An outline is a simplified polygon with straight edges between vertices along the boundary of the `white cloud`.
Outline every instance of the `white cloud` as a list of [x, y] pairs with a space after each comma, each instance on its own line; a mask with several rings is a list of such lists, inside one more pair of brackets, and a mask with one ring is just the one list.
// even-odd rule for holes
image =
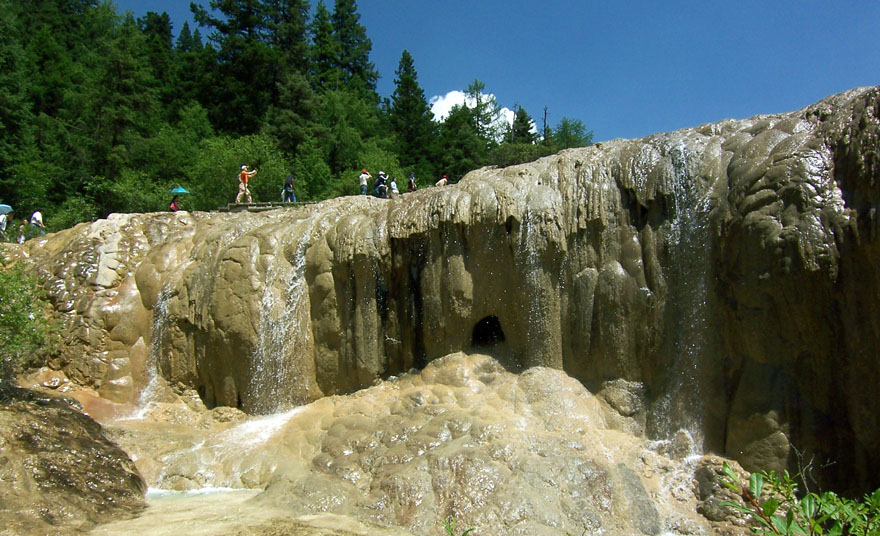
[[[463, 105], [472, 107], [476, 104], [472, 99], [468, 99], [463, 91], [453, 90], [441, 96], [433, 96], [429, 101], [429, 105], [434, 116], [434, 120], [438, 122], [444, 121], [448, 116], [453, 107]], [[498, 122], [499, 128], [499, 132], [504, 132], [508, 126], [512, 125], [515, 114], [510, 108], [502, 107]], [[482, 94], [488, 99], [495, 98], [493, 94]]]
[[434, 116], [434, 120], [438, 122], [444, 121], [454, 106], [464, 104], [466, 98], [463, 91], [453, 90], [442, 96], [433, 96], [429, 101], [429, 105]]

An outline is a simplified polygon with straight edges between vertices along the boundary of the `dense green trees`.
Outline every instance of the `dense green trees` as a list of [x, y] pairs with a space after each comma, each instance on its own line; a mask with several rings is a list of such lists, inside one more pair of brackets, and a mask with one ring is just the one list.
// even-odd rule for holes
[[403, 50], [395, 80], [396, 87], [393, 94], [389, 113], [392, 130], [396, 137], [396, 148], [402, 165], [416, 172], [417, 176], [428, 177], [436, 176], [439, 171], [435, 166], [436, 156], [433, 144], [437, 131], [432, 114], [423, 90], [419, 85], [413, 59], [409, 51]]
[[370, 58], [372, 46], [354, 0], [335, 0], [330, 8], [319, 0], [311, 16], [309, 0], [215, 0], [191, 5], [198, 28], [184, 24], [176, 33], [168, 14], [149, 12], [139, 18], [115, 12], [113, 4], [96, 0], [0, 0], [0, 202], [14, 206], [19, 219], [40, 208], [52, 230], [119, 211], [165, 211], [172, 186], [184, 186], [193, 193], [182, 200], [184, 209], [213, 209], [233, 199], [237, 189], [236, 174], [243, 163], [260, 170], [251, 185], [256, 200], [276, 200], [285, 175], [296, 173], [298, 200], [314, 200], [357, 192], [357, 176], [361, 167], [385, 171], [403, 184], [409, 171], [415, 171], [422, 186], [446, 172], [455, 181], [469, 170], [489, 164], [506, 165], [536, 158], [561, 147], [590, 143], [591, 135], [579, 120], [565, 119], [541, 141], [534, 133], [532, 118], [520, 107], [512, 125], [504, 126], [500, 106], [479, 79], [468, 86], [466, 106], [459, 106], [442, 122], [435, 121], [419, 83], [413, 56], [404, 49], [395, 75], [393, 95], [384, 100], [375, 92], [379, 74]]

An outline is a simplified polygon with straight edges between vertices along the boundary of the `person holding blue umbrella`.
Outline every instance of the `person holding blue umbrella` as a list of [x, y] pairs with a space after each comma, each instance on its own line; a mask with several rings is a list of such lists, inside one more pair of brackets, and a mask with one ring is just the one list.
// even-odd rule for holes
[[171, 189], [170, 193], [174, 194], [174, 196], [169, 204], [169, 208], [172, 212], [176, 212], [180, 210], [179, 199], [179, 194], [186, 194], [190, 193], [184, 188], [179, 186]]

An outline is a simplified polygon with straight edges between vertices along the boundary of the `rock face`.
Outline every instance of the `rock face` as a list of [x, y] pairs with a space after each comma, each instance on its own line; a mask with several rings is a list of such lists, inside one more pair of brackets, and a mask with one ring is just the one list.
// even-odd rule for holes
[[3, 534], [16, 535], [41, 534], [76, 534], [92, 528], [97, 524], [132, 515], [143, 509], [146, 485], [129, 457], [118, 447], [107, 440], [96, 422], [59, 400], [31, 396], [14, 401], [0, 401], [0, 523]]
[[298, 209], [256, 214], [193, 213], [120, 215], [28, 242], [21, 251], [42, 275], [67, 328], [68, 347], [52, 365], [116, 402], [163, 398], [164, 386], [196, 389], [208, 406], [229, 405], [253, 413], [270, 413], [327, 395], [348, 393], [450, 353], [476, 346], [489, 349], [511, 371], [540, 366], [563, 369], [619, 412], [621, 430], [651, 437], [669, 437], [681, 427], [693, 431], [704, 449], [736, 457], [748, 469], [794, 467], [797, 456], [837, 462], [824, 474], [829, 484], [865, 488], [878, 485], [880, 429], [872, 398], [880, 387], [877, 353], [880, 330], [878, 248], [880, 101], [877, 87], [839, 94], [798, 112], [722, 122], [636, 140], [617, 140], [563, 153], [525, 165], [471, 172], [457, 185], [421, 190], [389, 201], [363, 197], [342, 198]]
[[[747, 534], [742, 520], [727, 518], [732, 510], [718, 506], [719, 501], [736, 497], [721, 495], [712, 460], [689, 456], [688, 441], [648, 441], [609, 427], [607, 417], [617, 412], [563, 371], [537, 366], [519, 374], [509, 372], [487, 355], [456, 353], [432, 361], [421, 372], [394, 377], [351, 395], [326, 397], [290, 411], [269, 416], [223, 421], [216, 409], [206, 413], [165, 402], [153, 405], [144, 419], [114, 422], [110, 433], [133, 454], [150, 485], [166, 489], [247, 488], [261, 490], [248, 500], [249, 516], [236, 507], [214, 517], [242, 521], [262, 518], [296, 520], [318, 514], [421, 535], [447, 534], [440, 525], [449, 516], [456, 518], [460, 533], [471, 526], [479, 533], [512, 535], [607, 534]], [[144, 534], [145, 523], [117, 522], [102, 529], [105, 534]], [[714, 523], [697, 512], [700, 504], [722, 524]], [[698, 466], [701, 477], [698, 495], [692, 481]], [[177, 527], [189, 525], [175, 515]], [[240, 532], [227, 529], [203, 534]], [[376, 529], [364, 534], [386, 534]]]

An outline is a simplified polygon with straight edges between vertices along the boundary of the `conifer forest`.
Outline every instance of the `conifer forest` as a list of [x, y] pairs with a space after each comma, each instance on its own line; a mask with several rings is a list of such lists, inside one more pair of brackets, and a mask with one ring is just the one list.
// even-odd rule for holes
[[[190, 192], [182, 202], [185, 210], [213, 210], [234, 200], [241, 165], [260, 171], [249, 185], [256, 201], [279, 201], [284, 178], [294, 173], [298, 202], [359, 193], [358, 178], [361, 169], [382, 170], [402, 183], [414, 171], [420, 187], [430, 186], [444, 173], [456, 182], [468, 171], [487, 165], [510, 165], [592, 142], [592, 135], [580, 120], [564, 117], [553, 127], [521, 107], [515, 107], [513, 122], [500, 121], [501, 108], [477, 74], [466, 90], [468, 106], [456, 106], [442, 122], [436, 121], [418, 80], [417, 63], [402, 41], [398, 70], [380, 75], [370, 58], [372, 44], [353, 0], [335, 0], [332, 5], [304, 0], [215, 0], [191, 3], [194, 24], [175, 28], [167, 13], [148, 12], [141, 17], [119, 12], [113, 3], [88, 0], [0, 0], [0, 202], [13, 206], [15, 219], [28, 218], [33, 211], [41, 210], [48, 230], [57, 230], [119, 212], [167, 211], [171, 188], [181, 187]], [[394, 76], [394, 93], [383, 98], [376, 90], [379, 76]]]

